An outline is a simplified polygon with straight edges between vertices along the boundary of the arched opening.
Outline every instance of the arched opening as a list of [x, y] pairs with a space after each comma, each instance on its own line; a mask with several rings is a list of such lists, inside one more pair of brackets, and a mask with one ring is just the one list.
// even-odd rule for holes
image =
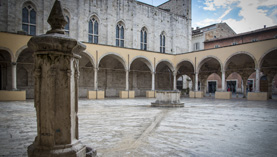
[[137, 58], [131, 63], [129, 77], [129, 84], [130, 90], [136, 91], [135, 92], [135, 96], [138, 97], [145, 97], [146, 95], [146, 91], [151, 90], [152, 81], [152, 77], [151, 70], [149, 67], [151, 64], [146, 59], [142, 58]]
[[216, 73], [213, 73], [209, 75], [207, 79], [206, 86], [206, 90], [203, 92], [208, 93], [209, 93], [211, 97], [216, 91], [219, 91], [217, 90], [222, 89], [222, 80], [220, 76]]
[[[219, 82], [220, 82], [221, 85], [221, 65], [219, 61], [216, 58], [210, 57], [203, 59], [200, 63], [198, 67], [199, 67], [198, 90], [203, 91], [205, 97], [208, 91], [209, 92], [208, 90], [213, 93], [214, 92], [217, 90]], [[215, 79], [219, 80], [220, 78], [220, 81], [217, 81], [217, 83], [213, 81], [212, 80], [216, 80]], [[211, 81], [210, 83], [207, 81], [209, 77], [210, 80], [211, 79]], [[209, 87], [210, 87], [210, 89], [206, 89]], [[212, 74], [214, 75], [211, 75]]]
[[156, 71], [155, 80], [156, 80], [155, 84], [156, 90], [172, 90], [173, 88], [173, 67], [170, 63], [166, 61], [163, 61], [159, 63], [158, 64], [156, 67]]
[[261, 61], [260, 65], [261, 69], [260, 69], [262, 73], [266, 76], [267, 84], [267, 88], [266, 87], [262, 87], [262, 85], [260, 85], [261, 88], [266, 89], [267, 89], [268, 94], [268, 96], [271, 100], [272, 96], [272, 94], [275, 94], [277, 89], [276, 90], [277, 86], [274, 84], [276, 83], [277, 65], [277, 49], [275, 49], [266, 54]]
[[189, 91], [193, 90], [194, 74], [194, 69], [193, 64], [189, 61], [183, 61], [178, 64], [176, 69], [177, 71], [177, 86], [176, 88], [182, 92], [180, 93], [184, 96], [187, 96], [189, 93]]
[[186, 97], [190, 94], [188, 93], [193, 90], [193, 81], [192, 77], [189, 77], [194, 75], [187, 76], [189, 75], [177, 75], [177, 82], [176, 86], [178, 86], [175, 88], [181, 91], [181, 96]]
[[232, 95], [236, 97], [237, 98], [242, 98], [243, 90], [243, 84], [242, 77], [236, 72], [234, 72], [230, 74], [226, 77], [226, 91], [232, 92]]
[[99, 90], [104, 90], [105, 92], [105, 96], [108, 97], [119, 97], [119, 91], [121, 91], [125, 90], [126, 80], [126, 73], [123, 59], [118, 56], [111, 54], [109, 54], [101, 59], [99, 63], [98, 80], [98, 86]]
[[79, 62], [80, 77], [79, 78], [79, 97], [84, 98], [88, 97], [87, 96], [87, 92], [90, 90], [94, 90], [94, 70], [95, 70], [92, 62], [89, 57], [86, 53], [80, 53], [81, 57], [80, 61]]
[[[245, 99], [247, 92], [249, 92], [254, 91], [255, 79], [250, 79], [248, 82], [248, 80], [251, 74], [252, 75], [251, 78], [253, 77], [255, 70], [255, 62], [252, 57], [247, 54], [243, 53], [239, 53], [229, 58], [225, 66], [225, 76], [229, 76], [231, 74], [235, 72], [240, 75], [240, 78], [241, 76], [243, 87], [242, 85], [243, 91], [243, 96]], [[232, 79], [239, 79], [238, 75], [236, 75], [237, 77]]]
[[27, 48], [26, 47], [19, 55], [17, 61], [17, 88], [20, 90], [26, 90], [26, 98], [29, 99], [33, 99], [34, 97], [34, 81], [35, 81], [33, 77], [34, 62], [33, 53], [34, 52]]
[[6, 90], [11, 89], [11, 76], [12, 78], [11, 73], [11, 57], [9, 53], [10, 52], [8, 52], [4, 50], [0, 50], [0, 90]]

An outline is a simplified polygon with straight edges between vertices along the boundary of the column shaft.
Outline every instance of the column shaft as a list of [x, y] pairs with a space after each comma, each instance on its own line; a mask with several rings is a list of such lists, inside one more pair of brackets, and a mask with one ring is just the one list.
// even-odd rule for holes
[[16, 64], [14, 61], [12, 64], [12, 69], [11, 67], [12, 71], [12, 90], [17, 90], [17, 83], [16, 76], [17, 78], [16, 71]]
[[256, 90], [254, 91], [259, 92], [260, 92], [260, 70], [258, 69], [256, 69]]
[[226, 91], [225, 82], [226, 82], [225, 79], [225, 71], [223, 71], [222, 74], [222, 90], [223, 92]]
[[173, 90], [174, 90], [178, 89], [176, 87], [176, 80], [177, 82], [176, 77], [176, 72], [173, 72]]
[[94, 90], [98, 90], [98, 70], [96, 67], [94, 70]]
[[126, 89], [124, 90], [128, 91], [129, 89], [129, 72], [130, 71], [126, 70]]
[[150, 90], [154, 91], [155, 89], [155, 72], [152, 72], [152, 89]]
[[196, 73], [195, 76], [195, 91], [198, 91], [198, 73]]

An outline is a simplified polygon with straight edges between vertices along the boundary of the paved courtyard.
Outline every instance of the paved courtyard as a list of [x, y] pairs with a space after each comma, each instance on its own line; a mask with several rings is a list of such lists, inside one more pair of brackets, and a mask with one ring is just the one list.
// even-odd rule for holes
[[[98, 100], [91, 100], [81, 99], [79, 102], [79, 128], [80, 140], [85, 144], [96, 149], [99, 156], [189, 156], [213, 157], [244, 156], [263, 156], [272, 157], [277, 155], [277, 100], [263, 101], [249, 101], [242, 99], [227, 100], [203, 99], [181, 99], [185, 104], [185, 108], [151, 108], [149, 104], [155, 100], [138, 98], [129, 100], [114, 99]], [[36, 124], [35, 109], [32, 100], [21, 102], [0, 102], [0, 156], [27, 156], [27, 146], [32, 143], [36, 134]]]

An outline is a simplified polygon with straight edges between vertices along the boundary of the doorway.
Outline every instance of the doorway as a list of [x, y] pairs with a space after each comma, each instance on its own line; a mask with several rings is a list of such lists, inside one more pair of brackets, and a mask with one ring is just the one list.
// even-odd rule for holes
[[237, 82], [235, 81], [227, 81], [227, 91], [231, 91], [232, 93], [236, 93], [236, 92], [237, 88], [236, 90], [237, 84]]
[[215, 93], [216, 91], [216, 81], [209, 81], [208, 84], [208, 92], [211, 93]]

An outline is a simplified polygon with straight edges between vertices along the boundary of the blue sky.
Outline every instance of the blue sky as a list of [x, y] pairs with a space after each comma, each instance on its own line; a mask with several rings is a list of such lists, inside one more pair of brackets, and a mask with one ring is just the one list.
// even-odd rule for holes
[[[222, 22], [226, 22], [236, 33], [240, 33], [257, 29], [265, 27], [263, 25], [270, 26], [277, 25], [277, 0], [192, 0], [192, 27], [203, 27], [212, 24]], [[157, 6], [167, 1], [168, 0], [137, 0], [152, 5]]]

